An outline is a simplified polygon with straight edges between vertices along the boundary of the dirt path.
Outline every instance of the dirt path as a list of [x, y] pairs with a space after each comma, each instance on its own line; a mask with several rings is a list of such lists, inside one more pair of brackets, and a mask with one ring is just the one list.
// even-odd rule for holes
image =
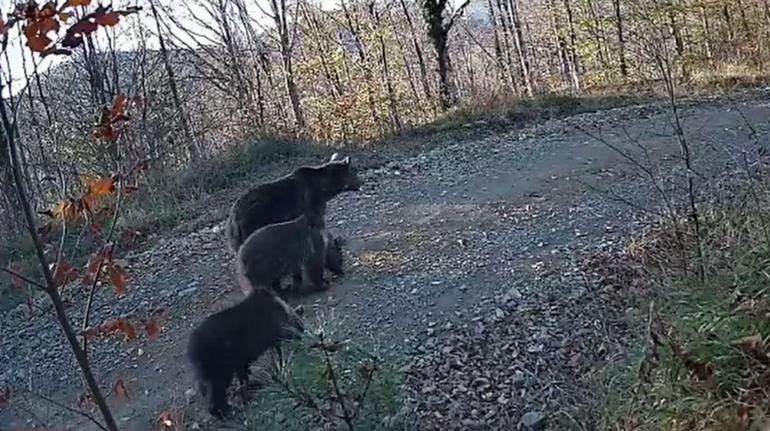
[[[374, 340], [383, 348], [412, 361], [409, 385], [419, 429], [509, 429], [521, 421], [558, 423], [566, 418], [587, 426], [592, 421], [591, 376], [623, 352], [627, 330], [606, 301], [580, 276], [575, 259], [583, 249], [605, 245], [631, 229], [640, 212], [621, 200], [645, 207], [659, 203], [656, 194], [619, 153], [575, 129], [597, 126], [607, 141], [662, 172], [675, 172], [677, 148], [666, 111], [658, 107], [634, 107], [583, 115], [467, 142], [447, 145], [364, 172], [365, 186], [360, 193], [342, 195], [331, 203], [328, 222], [334, 232], [348, 239], [347, 275], [322, 296], [305, 299], [310, 308], [339, 323], [353, 339]], [[128, 298], [116, 302], [105, 288], [95, 319], [164, 307], [171, 313], [161, 340], [150, 342], [100, 342], [94, 354], [100, 378], [107, 386], [121, 377], [130, 391], [130, 401], [112, 400], [122, 430], [153, 430], [159, 412], [176, 407], [186, 410], [192, 381], [184, 354], [185, 339], [193, 324], [239, 297], [220, 227], [211, 225], [196, 232], [161, 238], [153, 249], [129, 258], [131, 273], [137, 275]], [[0, 381], [28, 387], [72, 405], [79, 395], [78, 379], [53, 321], [37, 317], [28, 321], [10, 312], [3, 321], [0, 349]], [[712, 103], [687, 108], [682, 115], [702, 176], [725, 172], [724, 155], [752, 144], [740, 114], [728, 104]], [[87, 422], [41, 400], [29, 400], [31, 413], [16, 403], [0, 413], [0, 429], [46, 424], [69, 429], [90, 429]], [[751, 100], [740, 107], [761, 137], [767, 135], [770, 106]], [[594, 188], [609, 189], [614, 199], [596, 192]], [[219, 212], [232, 201], [214, 202]]]

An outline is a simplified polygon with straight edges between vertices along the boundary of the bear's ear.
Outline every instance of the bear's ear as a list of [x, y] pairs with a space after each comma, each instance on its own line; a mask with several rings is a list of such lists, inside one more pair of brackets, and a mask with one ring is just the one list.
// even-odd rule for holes
[[337, 152], [333, 153], [329, 161], [332, 162], [338, 161], [340, 157], [339, 153], [335, 153]]

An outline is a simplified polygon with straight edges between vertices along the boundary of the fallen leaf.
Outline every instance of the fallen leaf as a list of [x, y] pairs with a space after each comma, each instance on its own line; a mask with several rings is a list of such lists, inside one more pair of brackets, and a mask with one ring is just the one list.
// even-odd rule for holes
[[117, 399], [125, 400], [130, 399], [128, 391], [124, 382], [122, 378], [118, 378], [113, 387], [113, 393]]
[[152, 340], [156, 340], [160, 335], [162, 331], [162, 327], [160, 323], [156, 317], [154, 317], [144, 321], [146, 331], [148, 336]]
[[127, 286], [129, 281], [129, 277], [127, 273], [120, 265], [113, 263], [110, 267], [110, 278], [111, 282], [115, 288], [116, 294], [120, 297], [124, 296], [127, 292]]

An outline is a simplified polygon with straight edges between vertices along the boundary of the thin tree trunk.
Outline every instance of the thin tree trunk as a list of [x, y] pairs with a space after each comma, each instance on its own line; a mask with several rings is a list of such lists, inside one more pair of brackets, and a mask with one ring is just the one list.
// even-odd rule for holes
[[626, 60], [626, 53], [625, 38], [623, 30], [623, 21], [621, 13], [620, 0], [613, 0], [614, 10], [616, 22], [616, 26], [619, 48], [619, 62], [621, 75], [625, 80], [628, 76], [628, 72]]
[[533, 91], [531, 79], [530, 66], [526, 56], [526, 49], [521, 26], [518, 9], [518, 5], [516, 0], [509, 0], [511, 18], [511, 22], [514, 28], [514, 41], [521, 69], [522, 76], [528, 98], [533, 96]]
[[193, 160], [197, 160], [201, 158], [200, 150], [194, 141], [190, 128], [187, 116], [181, 101], [178, 90], [175, 75], [169, 59], [162, 31], [161, 32], [160, 22], [154, 0], [150, 4], [152, 14], [155, 21], [158, 34], [161, 58], [163, 62], [166, 73], [168, 77], [168, 84], [171, 91], [173, 101], [179, 115], [181, 125], [184, 133], [189, 157]]
[[579, 76], [579, 70], [580, 66], [577, 53], [577, 38], [574, 23], [573, 13], [570, 0], [562, 0], [567, 14], [569, 37], [569, 47], [571, 66], [571, 77], [574, 90], [579, 93], [581, 90], [581, 86]]
[[294, 115], [295, 125], [298, 131], [304, 131], [305, 127], [305, 121], [300, 98], [294, 75], [292, 53], [292, 44], [290, 40], [286, 0], [270, 0], [273, 16], [279, 35], [279, 41], [281, 58], [284, 71], [284, 82], [287, 90]]
[[704, 51], [706, 59], [711, 63], [713, 57], [711, 43], [711, 31], [707, 11], [704, 5], [700, 7], [701, 15], [701, 19], [703, 34]]
[[512, 56], [513, 46], [511, 25], [509, 22], [509, 16], [507, 13], [507, 8], [505, 4], [505, 0], [496, 0], [497, 5], [504, 38], [503, 39], [509, 75], [515, 91], [517, 95], [520, 95], [520, 89], [518, 85], [518, 81], [516, 75], [518, 71]]
[[[507, 76], [510, 80], [511, 77], [507, 75], [505, 68], [502, 50], [499, 35], [496, 14], [493, 5], [492, 0], [487, 0], [488, 11], [493, 28], [494, 44], [496, 65], [498, 72], [498, 79], [507, 83], [508, 81]], [[512, 87], [516, 92], [516, 87], [515, 83], [512, 79], [511, 82]]]
[[[392, 124], [396, 131], [401, 131], [403, 127], [399, 112], [397, 99], [390, 72], [385, 41], [381, 31], [377, 31], [380, 47], [380, 57], [382, 69], [382, 73], [389, 103], [391, 120]], [[376, 4], [373, 2], [369, 4], [369, 10], [378, 29], [381, 27], [381, 21], [379, 13], [376, 9]]]
[[410, 12], [404, 0], [399, 0], [410, 31], [413, 44], [418, 61], [421, 77], [423, 91], [427, 100], [431, 102], [433, 98], [425, 60], [422, 48], [420, 44]]

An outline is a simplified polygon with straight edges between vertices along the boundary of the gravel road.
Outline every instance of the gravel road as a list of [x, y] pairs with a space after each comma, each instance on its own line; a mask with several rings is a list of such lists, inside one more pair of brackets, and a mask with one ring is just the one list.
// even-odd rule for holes
[[[496, 429], [568, 427], [592, 429], [601, 400], [595, 392], [598, 373], [623, 355], [633, 332], [606, 294], [581, 273], [578, 261], [587, 253], [616, 246], [660, 200], [652, 186], [617, 148], [664, 177], [681, 178], [679, 151], [665, 107], [652, 105], [603, 111], [490, 134], [478, 123], [480, 138], [442, 144], [418, 154], [393, 154], [388, 162], [362, 172], [366, 184], [360, 192], [341, 195], [330, 204], [328, 223], [334, 233], [347, 238], [347, 275], [324, 294], [304, 299], [311, 309], [335, 320], [352, 339], [376, 341], [380, 348], [405, 359], [410, 414], [419, 429]], [[128, 296], [117, 301], [110, 289], [101, 289], [94, 314], [96, 323], [117, 315], [141, 316], [159, 306], [169, 311], [162, 337], [152, 342], [115, 340], [96, 343], [93, 355], [98, 376], [108, 390], [118, 378], [127, 384], [130, 400], [110, 399], [123, 430], [152, 430], [160, 411], [187, 406], [193, 382], [183, 353], [189, 329], [209, 313], [237, 300], [239, 293], [219, 222], [239, 190], [232, 190], [201, 201], [200, 228], [156, 237], [152, 249], [127, 256], [133, 278]], [[21, 308], [7, 313], [0, 324], [0, 383], [23, 387], [68, 405], [75, 405], [80, 394], [79, 377], [54, 321], [41, 315], [28, 319]], [[744, 119], [751, 123], [761, 142], [767, 136], [770, 107], [758, 96], [735, 103], [717, 99], [689, 105], [681, 113], [700, 180], [734, 172], [731, 157], [746, 149], [758, 152]], [[0, 412], [0, 429], [45, 424], [71, 429], [89, 429], [88, 422], [34, 396], [19, 394], [15, 402]], [[78, 322], [82, 304], [75, 296], [70, 312]], [[283, 164], [266, 176], [275, 177], [292, 168]], [[676, 192], [677, 180], [664, 184]]]

